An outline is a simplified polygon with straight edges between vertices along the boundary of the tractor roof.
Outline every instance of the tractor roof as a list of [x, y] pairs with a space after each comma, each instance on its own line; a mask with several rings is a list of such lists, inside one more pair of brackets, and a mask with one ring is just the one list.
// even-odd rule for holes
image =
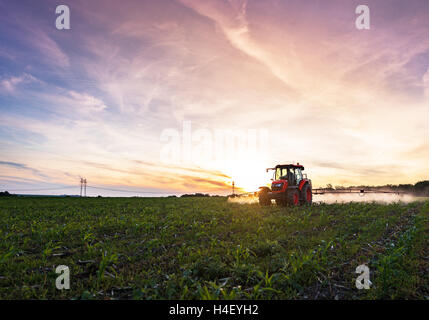
[[271, 169], [273, 170], [279, 168], [283, 169], [286, 168], [298, 168], [302, 170], [304, 170], [304, 167], [298, 163], [299, 164], [287, 164], [277, 165], [273, 168], [268, 168], [267, 171]]
[[282, 165], [278, 165], [274, 168], [298, 168], [302, 170], [304, 170], [304, 167], [302, 165], [298, 164], [284, 164]]

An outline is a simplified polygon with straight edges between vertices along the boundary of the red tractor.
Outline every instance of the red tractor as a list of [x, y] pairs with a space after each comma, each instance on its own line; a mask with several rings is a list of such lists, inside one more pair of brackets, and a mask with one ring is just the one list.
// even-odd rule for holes
[[278, 165], [275, 167], [266, 169], [267, 173], [270, 170], [274, 170], [272, 181], [271, 189], [268, 187], [260, 187], [260, 190], [258, 194], [260, 205], [265, 206], [271, 205], [271, 200], [274, 199], [277, 205], [286, 206], [286, 205], [297, 206], [304, 204], [312, 204], [312, 187], [311, 180], [307, 178], [306, 174], [303, 174], [304, 166], [297, 164]]

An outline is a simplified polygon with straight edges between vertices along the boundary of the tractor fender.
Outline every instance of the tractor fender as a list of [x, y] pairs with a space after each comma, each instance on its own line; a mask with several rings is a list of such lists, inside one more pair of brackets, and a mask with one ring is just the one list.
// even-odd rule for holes
[[258, 188], [260, 189], [259, 192], [260, 192], [264, 190], [268, 191], [266, 192], [271, 192], [271, 189], [269, 187], [265, 186], [262, 186]]
[[308, 184], [308, 181], [303, 179], [302, 181], [301, 179], [301, 181], [298, 188], [299, 188], [300, 191], [302, 191], [302, 189], [307, 182]]

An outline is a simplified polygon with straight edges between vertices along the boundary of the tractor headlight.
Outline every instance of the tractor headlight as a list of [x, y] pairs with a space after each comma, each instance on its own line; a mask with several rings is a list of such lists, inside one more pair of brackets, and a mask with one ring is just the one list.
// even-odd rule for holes
[[281, 188], [283, 185], [283, 183], [275, 183], [277, 184], [273, 184], [273, 187]]

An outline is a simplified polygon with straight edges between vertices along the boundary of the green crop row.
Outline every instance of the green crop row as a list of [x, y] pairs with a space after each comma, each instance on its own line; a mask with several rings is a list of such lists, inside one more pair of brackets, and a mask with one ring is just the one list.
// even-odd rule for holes
[[[230, 203], [223, 198], [17, 198], [0, 198], [0, 299], [336, 299], [428, 299], [428, 255], [427, 251], [429, 202], [380, 204], [375, 203], [318, 204], [296, 208], [272, 207], [261, 207], [257, 204], [244, 204]], [[358, 290], [355, 285], [356, 267], [362, 264], [369, 266], [372, 285], [369, 290]], [[67, 265], [70, 269], [70, 290], [58, 290], [55, 286], [57, 265]]]

